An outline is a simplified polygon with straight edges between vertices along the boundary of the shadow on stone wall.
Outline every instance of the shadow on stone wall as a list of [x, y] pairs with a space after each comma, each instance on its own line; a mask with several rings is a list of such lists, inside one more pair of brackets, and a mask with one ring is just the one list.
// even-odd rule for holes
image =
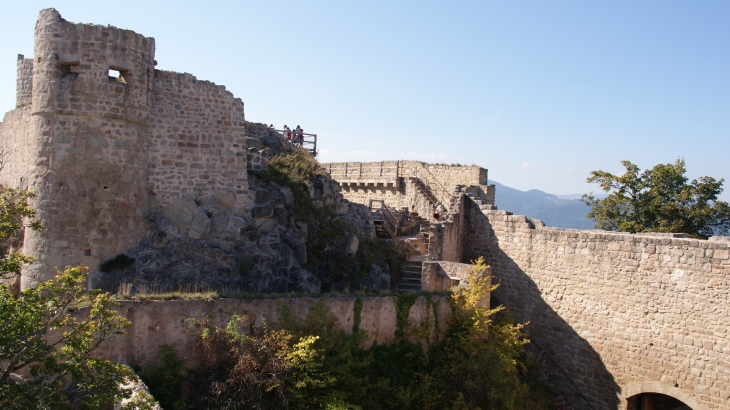
[[[466, 222], [470, 227], [482, 230], [487, 246], [478, 247], [469, 246], [465, 255], [468, 260], [473, 260], [480, 256], [484, 256], [488, 265], [492, 265], [493, 283], [499, 284], [499, 288], [491, 295], [497, 304], [503, 304], [513, 315], [515, 320], [522, 323], [529, 322], [525, 329], [530, 336], [531, 342], [528, 348], [539, 355], [550, 381], [558, 390], [566, 407], [576, 409], [618, 409], [621, 404], [617, 396], [621, 389], [592, 346], [544, 300], [541, 290], [530, 275], [521, 268], [518, 263], [500, 248], [500, 243], [489, 221], [471, 200], [466, 213], [471, 220]], [[590, 317], [581, 318], [591, 327]], [[570, 303], [558, 299], [558, 304]], [[476, 245], [476, 241], [471, 241], [472, 245]], [[563, 310], [571, 308], [563, 306]]]

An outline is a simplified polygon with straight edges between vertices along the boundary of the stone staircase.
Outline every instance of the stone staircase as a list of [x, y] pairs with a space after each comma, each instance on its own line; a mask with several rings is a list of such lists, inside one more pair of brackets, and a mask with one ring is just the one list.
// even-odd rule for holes
[[[375, 228], [376, 236], [380, 238], [389, 239], [396, 239], [397, 233], [398, 221], [393, 209], [388, 207], [383, 200], [371, 200], [369, 206], [369, 207]], [[379, 208], [375, 208], [374, 205], [379, 205]]]
[[416, 187], [419, 192], [434, 206], [439, 202], [437, 198], [430, 189], [420, 178], [416, 177], [409, 177], [409, 179]]
[[423, 261], [427, 259], [428, 252], [429, 238], [428, 233], [422, 232], [415, 236], [401, 239], [404, 246], [412, 256], [403, 264], [396, 286], [397, 291], [404, 292], [417, 292], [421, 290], [421, 282]]
[[480, 210], [484, 211], [485, 210], [495, 210], [497, 209], [496, 205], [495, 205], [491, 203], [487, 200], [483, 198], [478, 197], [471, 194], [467, 194], [472, 200], [474, 202], [479, 206]]
[[405, 263], [401, 270], [400, 277], [397, 283], [397, 291], [402, 292], [417, 292], [421, 290], [422, 265], [425, 258], [417, 258], [419, 259], [412, 258]]

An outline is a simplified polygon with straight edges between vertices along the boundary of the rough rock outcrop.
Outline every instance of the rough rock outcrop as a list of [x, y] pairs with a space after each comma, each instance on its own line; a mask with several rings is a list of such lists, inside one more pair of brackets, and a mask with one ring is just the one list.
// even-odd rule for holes
[[[308, 261], [307, 243], [310, 226], [295, 215], [295, 195], [290, 188], [259, 178], [256, 173], [249, 173], [249, 186], [254, 203], [242, 214], [235, 214], [236, 193], [229, 191], [220, 191], [208, 197], [184, 197], [166, 207], [154, 209], [146, 215], [147, 235], [140, 240], [138, 247], [124, 254], [135, 261], [125, 266], [92, 275], [92, 286], [115, 292], [123, 283], [130, 292], [173, 289], [213, 289], [231, 292], [291, 292], [314, 293], [321, 291], [322, 281], [304, 266]], [[374, 228], [369, 210], [363, 205], [350, 203], [342, 198], [338, 184], [326, 175], [312, 180], [307, 187], [308, 198], [315, 207], [327, 207], [335, 211], [336, 218], [354, 228], [361, 238], [375, 239]], [[353, 256], [358, 250], [359, 236], [348, 232], [343, 238], [333, 238], [332, 243], [324, 245]], [[267, 137], [261, 140], [265, 148], [275, 144], [280, 153], [287, 141], [271, 142], [278, 137], [261, 124], [254, 124], [250, 126]], [[380, 273], [371, 274], [364, 285], [369, 290], [381, 289], [382, 268], [377, 267]]]

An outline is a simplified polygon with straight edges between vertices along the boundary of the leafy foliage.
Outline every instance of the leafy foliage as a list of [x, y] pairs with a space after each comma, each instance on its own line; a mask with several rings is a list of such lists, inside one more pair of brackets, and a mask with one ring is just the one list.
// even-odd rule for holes
[[187, 408], [186, 404], [182, 397], [182, 378], [180, 374], [185, 361], [177, 358], [173, 346], [164, 343], [160, 348], [157, 358], [157, 364], [145, 372], [140, 372], [139, 377], [145, 382], [153, 396], [159, 403], [163, 409], [180, 410]]
[[24, 227], [24, 217], [28, 223], [29, 228], [36, 231], [42, 231], [41, 223], [35, 219], [37, 213], [27, 202], [36, 196], [32, 191], [25, 190], [7, 189], [0, 196], [0, 254], [4, 256], [0, 260], [0, 279], [9, 279], [18, 276], [23, 265], [33, 262], [33, 258], [22, 254], [14, 250], [22, 244], [22, 231]]
[[[105, 340], [119, 334], [130, 323], [113, 309], [115, 302], [109, 294], [86, 290], [87, 274], [84, 267], [68, 267], [53, 280], [42, 282], [35, 288], [28, 289], [16, 295], [8, 284], [0, 285], [0, 404], [3, 409], [63, 409], [68, 408], [101, 409], [112, 401], [130, 396], [130, 391], [122, 385], [134, 375], [126, 366], [91, 357], [91, 352]], [[32, 230], [41, 231], [41, 225], [28, 201], [36, 196], [30, 191], [7, 189], [0, 196], [0, 251], [4, 257], [0, 261], [0, 279], [10, 279], [18, 276], [23, 265], [31, 263], [34, 259], [13, 250], [21, 243], [24, 224]], [[71, 314], [75, 307], [89, 304], [88, 318]], [[143, 397], [136, 400], [146, 402]]]
[[[113, 309], [115, 302], [109, 294], [96, 291], [87, 292], [84, 287], [87, 277], [85, 269], [81, 267], [72, 267], [58, 273], [56, 280], [41, 282], [38, 287], [22, 291], [16, 299], [6, 285], [0, 286], [0, 359], [2, 374], [0, 378], [0, 407], [7, 409], [47, 408], [52, 409], [76, 408], [87, 409], [101, 409], [111, 401], [130, 396], [128, 391], [120, 385], [134, 376], [131, 370], [123, 365], [92, 357], [91, 352], [105, 340], [119, 334], [130, 323]], [[72, 314], [73, 307], [81, 303], [90, 304], [88, 318], [80, 319]]]
[[587, 217], [595, 220], [595, 228], [631, 232], [664, 232], [685, 233], [694, 238], [705, 238], [715, 235], [727, 235], [730, 229], [730, 206], [725, 202], [717, 199], [722, 192], [723, 179], [719, 180], [706, 176], [687, 182], [685, 161], [679, 159], [673, 164], [659, 164], [648, 170], [642, 170], [637, 166], [628, 161], [621, 161], [626, 170], [623, 175], [616, 175], [603, 171], [592, 171], [586, 182], [600, 184], [601, 188], [610, 193], [605, 199], [597, 199], [592, 195], [584, 194], [581, 200], [592, 208]]
[[[340, 330], [336, 318], [323, 303], [316, 303], [303, 320], [295, 319], [287, 303], [281, 303], [279, 328], [243, 326], [245, 319], [235, 315], [223, 329], [206, 322], [194, 321], [207, 365], [207, 403], [225, 408], [358, 409], [554, 409], [553, 392], [541, 381], [536, 363], [522, 348], [529, 342], [522, 330], [524, 325], [515, 325], [502, 308], [490, 309], [484, 299], [493, 289], [483, 259], [478, 259], [467, 274], [468, 285], [457, 290], [451, 297], [452, 315], [442, 338], [426, 344], [430, 348], [424, 352], [422, 338], [427, 334], [409, 330], [419, 329], [418, 324], [399, 324], [405, 329], [400, 337], [386, 344], [376, 344], [366, 351], [363, 346], [368, 337], [361, 329], [348, 334]], [[416, 300], [415, 293], [396, 298], [396, 304], [407, 320], [409, 310]], [[356, 300], [355, 309], [363, 309]]]
[[[356, 229], [340, 218], [332, 207], [327, 204], [315, 205], [309, 195], [309, 184], [316, 179], [324, 176], [326, 172], [307, 150], [295, 149], [291, 151], [282, 151], [270, 159], [268, 171], [256, 172], [255, 175], [262, 180], [289, 187], [292, 191], [294, 198], [294, 212], [297, 220], [306, 222], [308, 226], [307, 239], [307, 262], [304, 267], [308, 269], [322, 281], [322, 290], [326, 292], [333, 291], [358, 290], [358, 281], [368, 274], [372, 264], [382, 266], [395, 266], [398, 258], [398, 252], [393, 243], [375, 240], [369, 240], [360, 236]], [[358, 252], [354, 255], [346, 254], [338, 245], [344, 243], [348, 234], [356, 235], [359, 240]]]

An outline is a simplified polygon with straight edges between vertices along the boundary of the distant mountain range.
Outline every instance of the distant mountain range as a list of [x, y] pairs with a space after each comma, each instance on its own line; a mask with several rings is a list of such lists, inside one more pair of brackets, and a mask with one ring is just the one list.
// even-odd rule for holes
[[[496, 188], [495, 201], [498, 209], [509, 211], [517, 215], [523, 215], [543, 221], [548, 226], [562, 228], [593, 229], [593, 221], [585, 218], [590, 208], [579, 200], [582, 194], [555, 195], [534, 189], [527, 191], [522, 191], [505, 186], [490, 179], [489, 184], [494, 184]], [[599, 198], [607, 196], [604, 194], [595, 194]]]

